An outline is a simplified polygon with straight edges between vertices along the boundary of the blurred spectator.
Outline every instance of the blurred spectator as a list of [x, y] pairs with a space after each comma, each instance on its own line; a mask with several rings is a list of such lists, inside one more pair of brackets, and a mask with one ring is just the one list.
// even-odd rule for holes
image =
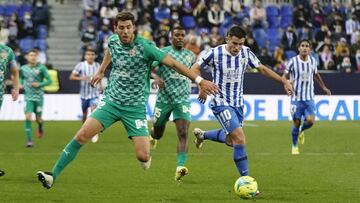
[[220, 34], [219, 29], [218, 27], [212, 27], [210, 35], [210, 45], [211, 47], [215, 47], [223, 43], [223, 39]]
[[325, 22], [325, 17], [321, 8], [319, 4], [319, 3], [315, 2], [317, 3], [313, 3], [311, 7], [312, 7], [311, 11], [311, 15], [312, 25], [316, 28], [320, 28]]
[[310, 20], [310, 15], [307, 10], [305, 10], [304, 6], [301, 2], [300, 4], [298, 4], [294, 10], [293, 17], [293, 22], [296, 29], [301, 28], [308, 25]]
[[295, 33], [294, 27], [291, 25], [289, 25], [283, 35], [281, 39], [281, 44], [283, 45], [284, 51], [295, 51], [297, 50], [296, 45], [297, 47], [297, 37]]
[[273, 66], [274, 71], [281, 74], [284, 71], [285, 67], [284, 55], [284, 51], [282, 47], [276, 47], [273, 55], [274, 61], [274, 68]]
[[100, 0], [83, 0], [84, 11], [85, 10], [90, 10], [95, 11], [99, 10]]
[[208, 18], [207, 13], [208, 13], [208, 9], [204, 1], [200, 1], [197, 5], [193, 11], [193, 16], [195, 17], [198, 27], [203, 28], [205, 28], [209, 26]]
[[359, 73], [360, 73], [360, 49], [358, 49], [357, 48], [355, 57], [356, 65], [356, 72]]
[[[101, 29], [97, 34], [96, 40], [98, 51], [99, 53], [103, 54], [105, 49], [107, 48], [107, 40], [113, 33], [110, 28], [110, 23], [108, 19], [103, 19], [103, 23], [101, 27]], [[103, 56], [104, 55], [101, 55], [101, 59]]]
[[251, 34], [248, 34], [248, 36], [246, 38], [244, 45], [250, 48], [250, 49], [255, 55], [259, 54], [259, 47], [255, 40]]
[[169, 33], [171, 27], [170, 24], [170, 20], [168, 19], [163, 19], [160, 23], [157, 29], [158, 30], [155, 30], [154, 34], [154, 38], [157, 44], [158, 44], [159, 40], [161, 37], [165, 37], [166, 40], [168, 36], [168, 32]]
[[46, 64], [47, 60], [46, 52], [43, 50], [42, 50], [38, 47], [36, 47], [32, 48], [36, 50], [38, 54], [37, 58], [37, 62], [44, 65]]
[[338, 41], [335, 52], [336, 57], [340, 60], [338, 61], [342, 61], [342, 58], [346, 56], [349, 56], [350, 55], [350, 51], [349, 47], [345, 38], [341, 38], [340, 41]]
[[21, 52], [20, 47], [16, 45], [17, 46], [13, 47], [14, 54], [17, 62], [18, 62], [20, 66], [27, 64], [27, 61], [24, 54]]
[[88, 27], [89, 24], [91, 24], [95, 27], [97, 27], [98, 23], [98, 21], [97, 17], [93, 15], [93, 11], [91, 10], [85, 10], [85, 14], [83, 18], [80, 20], [79, 24], [78, 29], [81, 35], [82, 35], [83, 31], [84, 33]]
[[31, 18], [31, 13], [29, 12], [25, 12], [21, 23], [19, 29], [19, 36], [18, 34], [19, 39], [31, 36], [29, 37], [35, 37], [36, 34], [35, 29], [33, 22]]
[[112, 0], [108, 0], [106, 4], [101, 7], [100, 12], [100, 17], [103, 18], [108, 19], [110, 20], [115, 18], [117, 13], [118, 13], [118, 9], [115, 5], [115, 2]]
[[350, 52], [351, 56], [355, 56], [357, 52], [358, 49], [359, 51], [360, 47], [360, 35], [357, 35], [356, 38], [356, 42], [352, 44], [351, 44], [350, 48]]
[[32, 11], [32, 20], [36, 27], [40, 25], [45, 25], [48, 27], [50, 27], [50, 23], [51, 17], [49, 8], [47, 4], [46, 5], [46, 0], [36, 0], [35, 2], [34, 0], [34, 5]]
[[273, 58], [269, 55], [268, 50], [265, 48], [261, 48], [259, 53], [258, 58], [262, 63], [263, 64], [272, 69], [273, 69], [272, 67], [274, 66], [274, 62]]
[[182, 3], [181, 10], [180, 12], [182, 16], [191, 15], [192, 15], [193, 11], [194, 7], [195, 9], [196, 4], [194, 4], [193, 0], [183, 0]]
[[326, 24], [322, 24], [320, 30], [316, 33], [315, 37], [315, 41], [320, 42], [324, 41], [326, 35], [327, 36], [331, 36], [331, 32]]
[[85, 43], [89, 43], [93, 45], [94, 48], [95, 46], [96, 34], [96, 30], [94, 25], [93, 24], [89, 24], [88, 23], [87, 28], [83, 33], [81, 39], [82, 42]]
[[312, 38], [313, 34], [310, 28], [306, 25], [300, 29], [299, 30], [298, 34], [299, 38], [298, 36], [299, 41], [305, 39], [312, 41], [313, 37]]
[[218, 3], [213, 3], [208, 11], [208, 21], [210, 25], [210, 26], [214, 27], [216, 26], [220, 26], [222, 22], [223, 22], [225, 17], [225, 14], [224, 9], [223, 11]]
[[196, 36], [190, 36], [188, 43], [185, 46], [185, 48], [191, 51], [196, 55], [194, 56], [198, 56], [201, 50], [200, 51], [200, 46], [198, 45]]
[[158, 39], [157, 47], [160, 49], [165, 47], [169, 44], [168, 43], [167, 37], [163, 36]]
[[351, 73], [352, 71], [352, 65], [350, 59], [350, 57], [344, 57], [342, 61], [338, 66], [338, 70], [343, 73]]
[[201, 29], [200, 32], [200, 49], [203, 50], [204, 50], [206, 46], [209, 46], [210, 42], [210, 38], [208, 34], [208, 30], [206, 29]]
[[231, 14], [235, 14], [235, 15], [240, 12], [242, 11], [242, 6], [240, 0], [224, 0], [223, 3], [223, 8], [227, 13]]
[[[9, 29], [6, 28], [3, 19], [0, 19], [0, 44], [6, 45], [8, 43], [9, 33]], [[1, 18], [3, 17], [1, 16], [0, 16]]]
[[334, 60], [333, 55], [328, 45], [326, 44], [325, 44], [322, 49], [322, 50], [320, 54], [320, 63], [321, 63], [320, 67], [322, 67], [326, 70], [330, 70], [333, 69], [334, 71], [335, 64]]
[[[138, 19], [138, 14], [137, 9], [133, 6], [133, 2], [131, 1], [127, 1], [125, 4], [125, 8], [121, 11], [126, 11], [132, 13], [134, 15], [135, 19], [136, 22]], [[114, 19], [117, 13], [117, 10], [114, 17]]]
[[266, 15], [266, 11], [262, 4], [262, 1], [260, 0], [255, 0], [255, 4], [254, 5], [250, 10], [250, 22], [253, 28], [267, 28]]
[[342, 27], [341, 25], [337, 24], [338, 25], [334, 25], [335, 29], [331, 36], [332, 37], [332, 41], [336, 42], [340, 40], [342, 38], [346, 39], [346, 34], [343, 32]]
[[351, 44], [355, 43], [356, 39], [356, 30], [359, 30], [360, 28], [360, 24], [358, 20], [357, 19], [355, 14], [352, 14], [351, 18], [348, 19], [345, 24], [346, 30], [347, 39], [351, 41], [350, 42]]

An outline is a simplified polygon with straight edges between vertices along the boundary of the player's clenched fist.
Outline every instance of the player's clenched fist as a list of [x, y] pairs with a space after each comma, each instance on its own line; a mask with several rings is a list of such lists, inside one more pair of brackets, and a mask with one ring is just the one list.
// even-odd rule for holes
[[90, 82], [93, 87], [95, 87], [101, 80], [104, 76], [104, 72], [100, 71], [97, 71], [95, 75], [92, 77]]

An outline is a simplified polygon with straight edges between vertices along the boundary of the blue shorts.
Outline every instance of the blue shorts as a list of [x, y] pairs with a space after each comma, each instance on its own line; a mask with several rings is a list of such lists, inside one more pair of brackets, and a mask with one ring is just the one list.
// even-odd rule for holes
[[82, 111], [83, 113], [87, 112], [87, 111], [89, 107], [93, 107], [97, 105], [98, 101], [98, 100], [97, 96], [96, 98], [86, 99], [81, 98], [81, 103]]
[[292, 101], [291, 104], [291, 113], [293, 120], [301, 120], [302, 116], [305, 118], [306, 118], [309, 116], [315, 116], [315, 104], [314, 100], [310, 100], [308, 101]]
[[222, 106], [221, 106], [216, 106], [218, 107], [213, 107], [211, 108], [213, 112], [213, 113], [221, 125], [226, 134], [230, 133], [237, 128], [242, 127], [244, 118], [243, 113], [243, 107]]

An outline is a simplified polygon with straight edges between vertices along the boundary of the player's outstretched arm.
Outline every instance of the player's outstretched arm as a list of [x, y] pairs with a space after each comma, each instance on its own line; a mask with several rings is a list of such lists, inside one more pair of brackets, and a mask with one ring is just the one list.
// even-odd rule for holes
[[282, 77], [277, 74], [273, 71], [267, 67], [261, 64], [258, 68], [259, 72], [267, 77], [279, 82], [281, 82], [283, 85], [285, 90], [288, 95], [292, 95], [293, 93], [293, 88], [290, 82], [284, 77]]
[[331, 91], [327, 88], [321, 77], [319, 73], [316, 73], [315, 75], [315, 79], [316, 81], [322, 89], [327, 95], [331, 95]]
[[218, 88], [215, 84], [210, 81], [204, 79], [193, 71], [189, 69], [177, 61], [173, 59], [170, 55], [166, 55], [166, 56], [162, 61], [162, 63], [168, 67], [172, 68], [178, 72], [179, 73], [189, 78], [197, 83], [200, 87], [207, 95], [211, 95], [212, 94], [214, 95], [218, 93]]
[[[207, 95], [203, 92], [201, 88], [199, 88], [199, 92], [198, 99], [201, 103], [205, 103], [207, 98]], [[201, 75], [200, 69], [200, 65], [196, 63], [194, 63], [191, 68], [191, 69], [195, 74], [200, 75]]]
[[19, 81], [19, 71], [16, 66], [11, 68], [11, 78], [13, 83], [13, 87], [12, 92], [11, 91], [13, 101], [16, 101], [18, 99], [19, 91], [19, 86], [20, 88]]
[[108, 49], [106, 49], [105, 54], [105, 55], [101, 64], [100, 67], [92, 78], [90, 83], [91, 83], [92, 86], [96, 86], [101, 80], [104, 76], [105, 71], [109, 64], [110, 64], [111, 60], [111, 58], [110, 53]]

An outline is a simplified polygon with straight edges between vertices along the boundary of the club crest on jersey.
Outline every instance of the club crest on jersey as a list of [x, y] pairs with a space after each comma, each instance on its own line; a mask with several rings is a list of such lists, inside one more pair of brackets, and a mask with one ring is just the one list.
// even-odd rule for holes
[[136, 54], [136, 48], [135, 47], [129, 51], [129, 56], [134, 57]]
[[34, 70], [34, 72], [36, 75], [40, 74], [40, 70]]
[[7, 52], [3, 52], [0, 54], [1, 56], [1, 58], [5, 60], [8, 56], [8, 53]]
[[186, 55], [186, 60], [189, 61], [191, 61], [192, 57], [188, 55], [187, 57]]

